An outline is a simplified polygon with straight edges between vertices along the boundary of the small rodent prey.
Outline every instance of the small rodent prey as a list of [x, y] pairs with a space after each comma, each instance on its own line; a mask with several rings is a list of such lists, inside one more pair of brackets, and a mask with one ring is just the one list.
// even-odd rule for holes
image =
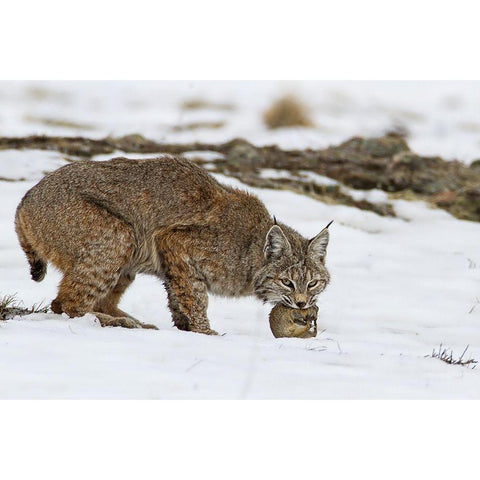
[[313, 306], [306, 309], [295, 309], [287, 307], [279, 303], [272, 308], [269, 317], [270, 327], [273, 334], [276, 338], [285, 337], [311, 338], [317, 336], [317, 324], [318, 306]]

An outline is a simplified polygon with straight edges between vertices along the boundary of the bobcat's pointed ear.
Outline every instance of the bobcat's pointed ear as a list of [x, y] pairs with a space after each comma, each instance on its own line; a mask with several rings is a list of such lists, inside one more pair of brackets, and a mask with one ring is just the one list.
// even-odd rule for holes
[[326, 254], [326, 250], [328, 245], [329, 239], [329, 233], [328, 228], [333, 221], [333, 219], [320, 233], [310, 240], [308, 247], [307, 254], [311, 258], [316, 261], [324, 263]]
[[281, 228], [277, 225], [273, 225], [270, 229], [267, 234], [265, 243], [264, 248], [264, 254], [266, 259], [280, 258], [283, 255], [291, 253], [291, 246], [288, 240], [284, 234]]

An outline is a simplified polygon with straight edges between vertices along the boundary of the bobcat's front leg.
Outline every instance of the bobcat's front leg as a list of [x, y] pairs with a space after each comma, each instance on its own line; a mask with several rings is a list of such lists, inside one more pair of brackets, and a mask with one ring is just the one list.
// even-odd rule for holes
[[206, 313], [208, 304], [208, 300], [207, 289], [205, 283], [194, 277], [186, 277], [182, 275], [176, 276], [170, 276], [176, 271], [174, 267], [170, 273], [169, 277], [165, 283], [169, 301], [169, 305], [175, 326], [179, 329], [212, 335], [217, 335], [217, 332], [211, 329]]

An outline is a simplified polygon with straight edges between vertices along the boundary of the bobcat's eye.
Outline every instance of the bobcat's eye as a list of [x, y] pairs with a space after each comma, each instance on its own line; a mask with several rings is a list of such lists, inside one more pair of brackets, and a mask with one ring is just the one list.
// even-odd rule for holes
[[319, 281], [317, 280], [313, 280], [308, 283], [308, 288], [311, 289], [316, 287], [319, 283]]
[[294, 289], [294, 285], [292, 281], [286, 278], [282, 278], [281, 281], [284, 286]]

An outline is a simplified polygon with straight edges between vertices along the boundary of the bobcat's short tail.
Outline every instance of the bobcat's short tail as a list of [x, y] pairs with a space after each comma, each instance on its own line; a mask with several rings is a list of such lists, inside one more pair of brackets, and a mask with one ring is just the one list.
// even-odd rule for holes
[[46, 274], [47, 268], [47, 264], [43, 260], [36, 256], [36, 252], [32, 252], [35, 260], [31, 261], [27, 252], [27, 257], [29, 261], [30, 265], [31, 278], [35, 281], [39, 282], [43, 280]]
[[47, 268], [47, 264], [38, 254], [34, 249], [29, 240], [22, 225], [21, 215], [18, 209], [15, 220], [15, 227], [20, 244], [25, 253], [30, 266], [30, 272], [32, 280], [39, 282], [43, 280], [46, 274]]

